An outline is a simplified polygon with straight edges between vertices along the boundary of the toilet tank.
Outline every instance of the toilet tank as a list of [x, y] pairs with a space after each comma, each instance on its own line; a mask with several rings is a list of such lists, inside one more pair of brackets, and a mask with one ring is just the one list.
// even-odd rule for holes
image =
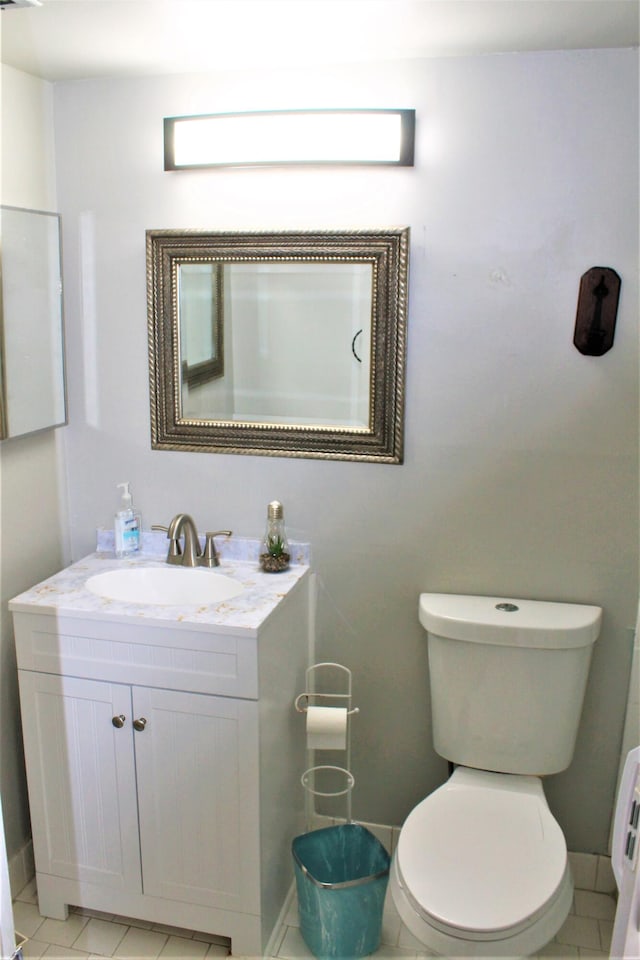
[[573, 756], [593, 646], [600, 632], [602, 608], [578, 604], [457, 595], [423, 593], [418, 604], [420, 621], [427, 631], [434, 747], [439, 754], [456, 764], [499, 772], [542, 776], [566, 770]]

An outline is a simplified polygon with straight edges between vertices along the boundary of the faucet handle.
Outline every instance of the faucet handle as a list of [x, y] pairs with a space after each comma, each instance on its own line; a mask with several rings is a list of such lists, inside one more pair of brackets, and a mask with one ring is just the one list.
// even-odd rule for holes
[[167, 562], [172, 562], [172, 558], [179, 558], [181, 555], [181, 547], [178, 539], [171, 537], [168, 526], [156, 524], [151, 525], [151, 530], [159, 530], [167, 533], [167, 538], [169, 538], [171, 542], [168, 551]]
[[211, 567], [219, 566], [219, 557], [215, 547], [214, 536], [223, 536], [230, 537], [233, 531], [227, 530], [218, 530], [220, 531], [206, 532], [205, 549], [201, 560], [201, 564]]

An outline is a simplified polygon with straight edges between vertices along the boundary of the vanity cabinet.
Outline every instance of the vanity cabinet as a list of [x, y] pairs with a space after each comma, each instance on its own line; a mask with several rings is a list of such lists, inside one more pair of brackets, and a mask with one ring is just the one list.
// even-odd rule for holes
[[257, 849], [257, 811], [250, 806], [257, 793], [254, 777], [257, 770], [256, 706], [254, 702], [21, 671], [21, 696], [27, 707], [23, 721], [25, 749], [31, 762], [35, 758], [38, 786], [34, 791], [34, 840], [43, 853], [38, 865], [49, 875], [108, 886], [121, 891], [234, 910], [247, 909], [258, 912], [259, 892], [252, 865], [251, 849]]
[[291, 839], [302, 830], [303, 799], [299, 781], [304, 762], [304, 736], [291, 705], [304, 682], [308, 584], [303, 579], [254, 636], [199, 629], [192, 624], [171, 626], [108, 618], [96, 619], [14, 610], [22, 717], [40, 913], [63, 920], [71, 904], [230, 937], [234, 954], [262, 955], [291, 883]]

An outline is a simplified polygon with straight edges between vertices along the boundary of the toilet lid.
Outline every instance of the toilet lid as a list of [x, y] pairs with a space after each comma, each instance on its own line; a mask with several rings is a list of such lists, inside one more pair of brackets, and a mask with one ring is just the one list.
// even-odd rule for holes
[[[437, 790], [413, 810], [402, 828], [396, 853], [396, 864], [400, 879], [416, 910], [442, 928], [470, 938], [498, 938], [501, 931], [509, 931], [509, 935], [533, 922], [557, 892], [564, 877], [567, 863], [566, 845], [562, 831], [549, 810], [542, 792], [485, 786], [481, 779], [501, 776], [479, 773], [480, 785], [457, 785], [451, 781]], [[534, 778], [509, 777], [509, 781], [526, 783]]]

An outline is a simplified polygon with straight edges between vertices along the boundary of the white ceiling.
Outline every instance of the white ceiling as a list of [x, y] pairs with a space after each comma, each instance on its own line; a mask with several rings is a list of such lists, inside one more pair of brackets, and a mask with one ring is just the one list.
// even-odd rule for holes
[[280, 65], [287, 66], [519, 51], [638, 46], [640, 0], [42, 0], [41, 7], [1, 9], [0, 20], [2, 62], [49, 80], [152, 75]]

